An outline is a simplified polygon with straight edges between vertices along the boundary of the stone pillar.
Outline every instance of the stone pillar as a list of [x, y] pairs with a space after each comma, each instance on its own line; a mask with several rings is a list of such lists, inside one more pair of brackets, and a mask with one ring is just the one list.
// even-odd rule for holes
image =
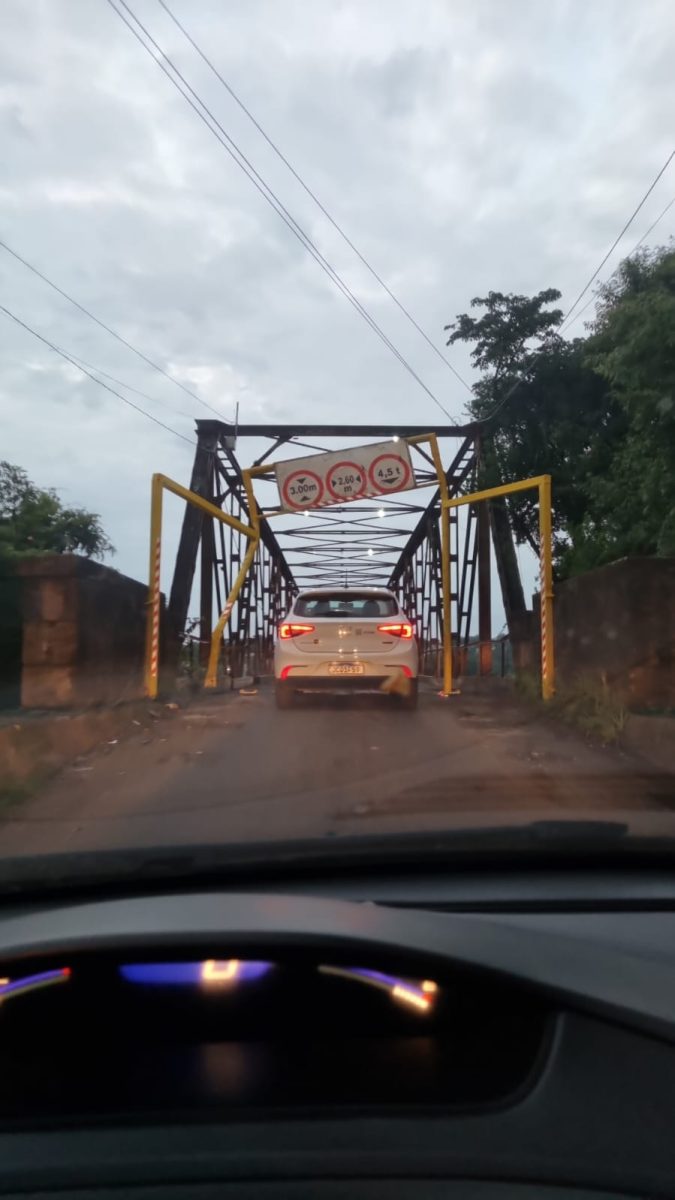
[[533, 612], [527, 609], [523, 612], [513, 616], [510, 629], [514, 670], [517, 674], [521, 672], [540, 671], [540, 665], [536, 640], [536, 625]]
[[22, 651], [21, 701], [23, 707], [61, 707], [74, 703], [78, 640], [78, 600], [75, 556], [47, 555], [24, 561], [18, 566], [17, 572], [23, 580], [22, 597], [23, 630]]
[[138, 698], [143, 695], [143, 666], [147, 596], [146, 586], [81, 556], [50, 554], [24, 560], [17, 570], [22, 582], [22, 613], [23, 617], [21, 703], [25, 708], [47, 708], [78, 707]]

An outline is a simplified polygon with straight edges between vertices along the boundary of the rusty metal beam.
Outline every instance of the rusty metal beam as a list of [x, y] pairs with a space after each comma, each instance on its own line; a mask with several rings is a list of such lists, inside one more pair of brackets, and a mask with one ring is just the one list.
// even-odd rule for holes
[[[479, 425], [473, 422], [465, 425], [415, 425], [390, 423], [362, 424], [341, 423], [337, 424], [264, 423], [258, 424], [239, 424], [237, 428], [237, 437], [277, 438], [289, 439], [295, 437], [341, 438], [346, 437], [380, 437], [389, 439], [395, 436], [408, 438], [434, 432], [438, 438], [452, 438], [474, 436], [478, 431]], [[226, 426], [216, 421], [197, 421], [198, 426], [221, 426], [228, 430], [228, 434], [231, 438], [234, 431], [232, 426]]]
[[478, 597], [479, 651], [479, 672], [481, 676], [490, 675], [492, 670], [492, 641], [491, 608], [490, 514], [488, 504], [484, 503], [477, 506]]
[[[203, 520], [203, 514], [189, 503], [185, 509], [173, 576], [168, 609], [170, 626], [174, 636], [182, 635], [187, 617], [192, 589]], [[197, 422], [198, 438], [189, 489], [206, 500], [211, 500], [213, 493], [213, 480], [215, 456], [221, 429], [228, 428], [220, 422]]]
[[[402, 552], [389, 584], [394, 587], [407, 562], [428, 534], [430, 516], [435, 522], [440, 511], [440, 493], [437, 489]], [[450, 495], [456, 494], [475, 464], [475, 445], [472, 437], [466, 437], [446, 473], [446, 477]]]
[[214, 519], [204, 514], [201, 538], [200, 582], [200, 655], [200, 662], [205, 666], [208, 661], [210, 639], [214, 624], [213, 605], [215, 550], [215, 538], [213, 524]]

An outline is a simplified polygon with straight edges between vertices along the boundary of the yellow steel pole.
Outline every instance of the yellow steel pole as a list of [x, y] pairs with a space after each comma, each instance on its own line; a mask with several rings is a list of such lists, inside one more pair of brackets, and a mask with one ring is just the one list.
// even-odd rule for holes
[[248, 502], [250, 519], [251, 525], [257, 537], [259, 535], [260, 523], [258, 508], [252, 481], [252, 477], [254, 469], [244, 469], [241, 473]]
[[468, 504], [473, 504], [481, 501], [508, 495], [536, 488], [548, 478], [550, 483], [550, 477], [542, 475], [523, 480], [478, 491], [449, 499], [445, 502], [449, 508], [457, 507]]
[[442, 696], [450, 696], [453, 692], [452, 634], [451, 621], [451, 604], [450, 517], [448, 503], [448, 487], [436, 436], [432, 433], [429, 437], [430, 447], [438, 478], [441, 503], [441, 559], [442, 581], [442, 627], [443, 649], [443, 677]]
[[443, 680], [442, 695], [449, 696], [453, 693], [452, 631], [451, 624], [451, 571], [450, 516], [449, 509], [443, 507], [441, 511], [441, 543], [442, 565], [442, 619], [443, 641]]
[[146, 696], [154, 700], [158, 694], [161, 602], [160, 577], [163, 494], [165, 489], [257, 543], [258, 535], [257, 513], [254, 526], [250, 527], [235, 518], [224, 513], [214, 505], [161, 473], [156, 473], [152, 475], [149, 586], [147, 612], [144, 684]]
[[160, 619], [160, 601], [161, 597], [160, 584], [162, 513], [162, 477], [155, 473], [152, 478], [151, 493], [151, 509], [148, 594], [147, 611], [145, 667], [145, 695], [151, 699], [155, 699], [158, 691]]
[[543, 475], [495, 487], [444, 501], [443, 506], [446, 510], [466, 504], [477, 503], [494, 498], [537, 488], [539, 495], [540, 573], [541, 613], [541, 685], [542, 697], [546, 702], [553, 697], [555, 690], [555, 673], [553, 607], [552, 536], [551, 475]]
[[547, 475], [542, 477], [539, 483], [539, 526], [540, 548], [540, 606], [541, 628], [541, 678], [542, 700], [547, 701], [553, 697], [555, 689], [553, 606], [552, 539], [552, 522], [551, 477]]
[[259, 545], [259, 537], [254, 537], [250, 541], [239, 572], [228, 597], [224, 608], [212, 634], [208, 664], [204, 684], [205, 688], [215, 688], [217, 684], [217, 672], [220, 653], [220, 644], [225, 627], [230, 617], [232, 609], [235, 603]]
[[162, 474], [157, 474], [153, 478], [157, 479], [162, 487], [200, 510], [248, 537], [253, 536], [255, 531], [236, 518], [225, 513], [216, 506], [202, 497], [179, 484], [170, 478]]

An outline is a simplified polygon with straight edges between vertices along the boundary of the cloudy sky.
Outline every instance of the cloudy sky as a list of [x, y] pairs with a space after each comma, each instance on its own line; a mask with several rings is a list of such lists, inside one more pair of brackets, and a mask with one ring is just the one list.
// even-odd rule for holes
[[[527, 292], [556, 285], [570, 305], [673, 147], [675, 28], [672, 0], [307, 0], [169, 0], [172, 8], [265, 129], [440, 348], [444, 325], [488, 289]], [[239, 402], [242, 421], [410, 420], [431, 425], [442, 415], [310, 258], [103, 0], [3, 0], [0, 51], [0, 238], [226, 418]], [[58, 488], [64, 501], [98, 510], [118, 551], [114, 565], [137, 578], [145, 576], [149, 476], [156, 469], [188, 482], [192, 447], [111, 396], [0, 314], [0, 457], [23, 465], [39, 484]], [[154, 0], [133, 0], [133, 10], [444, 406], [461, 419], [467, 393], [399, 313]], [[49, 340], [151, 397], [127, 396], [189, 439], [194, 418], [210, 414], [197, 400], [151, 369], [0, 249], [0, 302]], [[605, 271], [630, 250], [675, 192], [675, 167], [670, 167]], [[672, 231], [673, 209], [649, 241], [663, 241]], [[453, 349], [452, 362], [470, 380], [467, 354]], [[180, 511], [177, 504], [168, 525], [169, 557]]]

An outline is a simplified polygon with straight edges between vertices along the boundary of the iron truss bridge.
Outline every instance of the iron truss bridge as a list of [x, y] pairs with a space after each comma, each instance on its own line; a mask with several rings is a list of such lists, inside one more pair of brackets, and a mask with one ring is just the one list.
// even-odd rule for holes
[[[442, 649], [440, 507], [438, 476], [427, 448], [411, 445], [417, 487], [410, 491], [279, 516], [278, 490], [271, 481], [256, 480], [257, 510], [275, 515], [263, 521], [260, 545], [224, 634], [223, 663], [234, 674], [269, 672], [276, 629], [297, 590], [319, 586], [388, 586], [396, 592], [418, 632], [424, 674], [438, 674]], [[450, 497], [476, 491], [481, 429], [478, 425], [428, 427], [404, 425], [248, 424], [235, 427], [213, 420], [197, 421], [197, 444], [189, 489], [247, 525], [251, 520], [242, 469], [275, 461], [433, 432], [438, 440]], [[182, 637], [192, 616], [199, 631], [202, 661], [206, 661], [211, 634], [246, 552], [246, 537], [190, 505], [186, 505], [169, 599], [169, 628]], [[490, 643], [490, 515], [486, 505], [451, 510], [451, 592], [453, 642], [457, 648], [467, 644], [472, 628], [483, 643]], [[477, 609], [478, 627], [472, 627], [473, 608]]]

